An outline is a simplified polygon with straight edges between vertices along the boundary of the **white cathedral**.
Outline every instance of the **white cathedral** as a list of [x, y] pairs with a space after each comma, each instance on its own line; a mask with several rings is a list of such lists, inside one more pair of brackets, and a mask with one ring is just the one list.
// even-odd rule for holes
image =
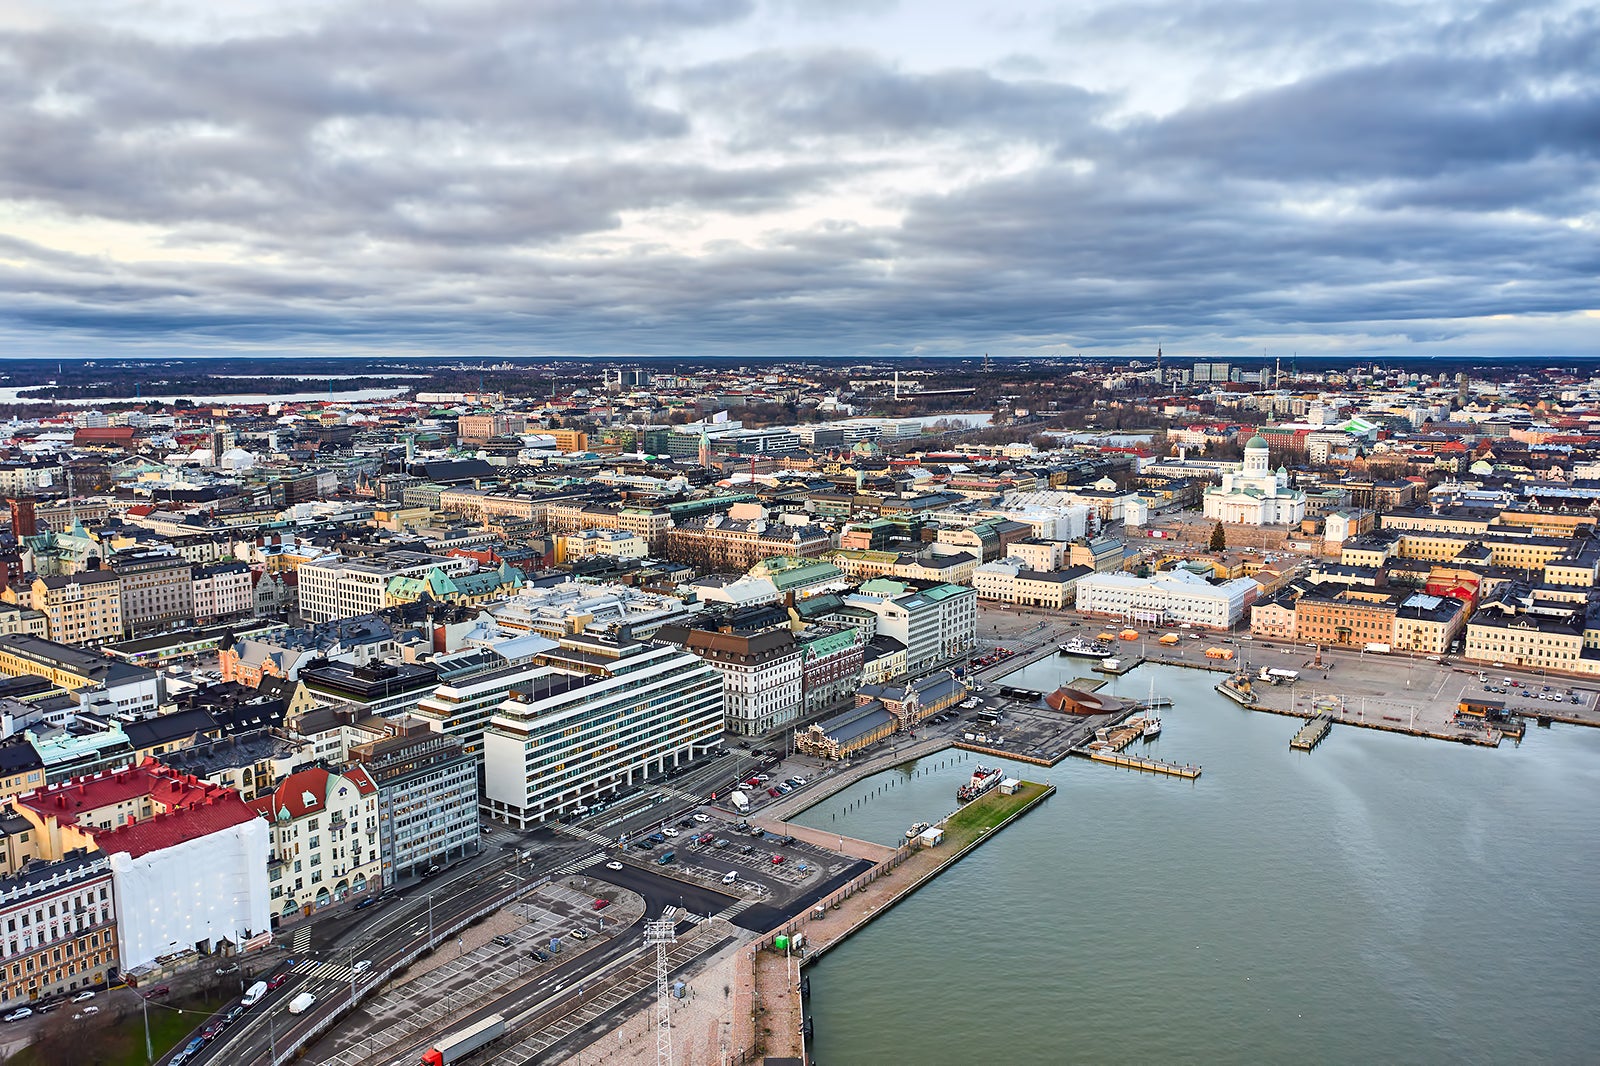
[[1203, 513], [1206, 518], [1231, 524], [1254, 525], [1289, 525], [1298, 523], [1305, 517], [1306, 501], [1304, 492], [1289, 487], [1289, 474], [1281, 466], [1275, 473], [1269, 466], [1267, 441], [1258, 434], [1252, 437], [1245, 446], [1242, 469], [1225, 473], [1221, 485], [1208, 487], [1204, 492]]

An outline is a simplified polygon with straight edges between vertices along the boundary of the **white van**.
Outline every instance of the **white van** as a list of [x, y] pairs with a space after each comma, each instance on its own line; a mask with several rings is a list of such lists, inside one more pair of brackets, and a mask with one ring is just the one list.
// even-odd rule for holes
[[291, 1001], [288, 1009], [290, 1014], [300, 1014], [311, 1008], [316, 1001], [315, 995], [308, 992], [302, 992]]
[[267, 982], [259, 981], [249, 987], [242, 999], [242, 1004], [246, 1007], [252, 1006], [261, 1000], [268, 992]]
[[722, 884], [727, 885], [733, 884], [737, 881], [738, 877], [737, 871], [730, 871], [722, 878]]

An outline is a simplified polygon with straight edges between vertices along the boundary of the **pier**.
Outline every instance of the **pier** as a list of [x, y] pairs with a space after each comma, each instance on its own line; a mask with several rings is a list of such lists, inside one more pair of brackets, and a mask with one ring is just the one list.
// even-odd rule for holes
[[1291, 750], [1312, 751], [1331, 731], [1332, 719], [1330, 715], [1321, 714], [1305, 723], [1290, 741]]
[[1132, 769], [1192, 780], [1198, 778], [1202, 771], [1201, 767], [1187, 764], [1180, 764], [1107, 750], [1099, 749], [1088, 753], [1088, 758], [1095, 761]]

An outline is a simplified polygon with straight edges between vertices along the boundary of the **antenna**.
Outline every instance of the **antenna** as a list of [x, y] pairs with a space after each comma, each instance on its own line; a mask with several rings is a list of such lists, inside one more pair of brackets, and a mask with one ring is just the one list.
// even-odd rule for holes
[[673, 1060], [670, 1009], [670, 991], [668, 985], [668, 953], [676, 941], [674, 916], [676, 908], [669, 906], [664, 910], [661, 918], [646, 923], [644, 931], [645, 945], [656, 947], [657, 1011], [657, 1066], [671, 1066]]

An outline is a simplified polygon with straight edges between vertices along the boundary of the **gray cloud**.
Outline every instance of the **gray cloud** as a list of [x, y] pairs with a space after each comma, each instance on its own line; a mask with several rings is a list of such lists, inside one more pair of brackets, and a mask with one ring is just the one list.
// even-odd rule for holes
[[[92, 354], [127, 345], [453, 351], [852, 353], [1144, 348], [1258, 351], [1257, 337], [1367, 345], [1504, 343], [1499, 315], [1521, 316], [1534, 344], [1542, 322], [1594, 307], [1600, 208], [1600, 18], [1580, 4], [1313, 5], [1175, 0], [1100, 7], [1062, 26], [1054, 44], [1018, 38], [993, 67], [911, 63], [870, 34], [876, 8], [847, 20], [853, 40], [795, 49], [774, 45], [771, 27], [808, 16], [785, 4], [614, 2], [336, 7], [319, 24], [253, 34], [162, 36], [124, 24], [0, 33], [0, 199], [23, 225], [0, 241], [0, 335], [14, 352], [50, 346]], [[1276, 62], [1273, 78], [1177, 101], [1157, 114], [1127, 114], [1137, 70], [1118, 89], [1073, 78], [1075, 58], [1096, 50], [1104, 70], [1138, 39], [1194, 61]], [[123, 247], [119, 230], [85, 242], [84, 228], [129, 224], [165, 254]]]

